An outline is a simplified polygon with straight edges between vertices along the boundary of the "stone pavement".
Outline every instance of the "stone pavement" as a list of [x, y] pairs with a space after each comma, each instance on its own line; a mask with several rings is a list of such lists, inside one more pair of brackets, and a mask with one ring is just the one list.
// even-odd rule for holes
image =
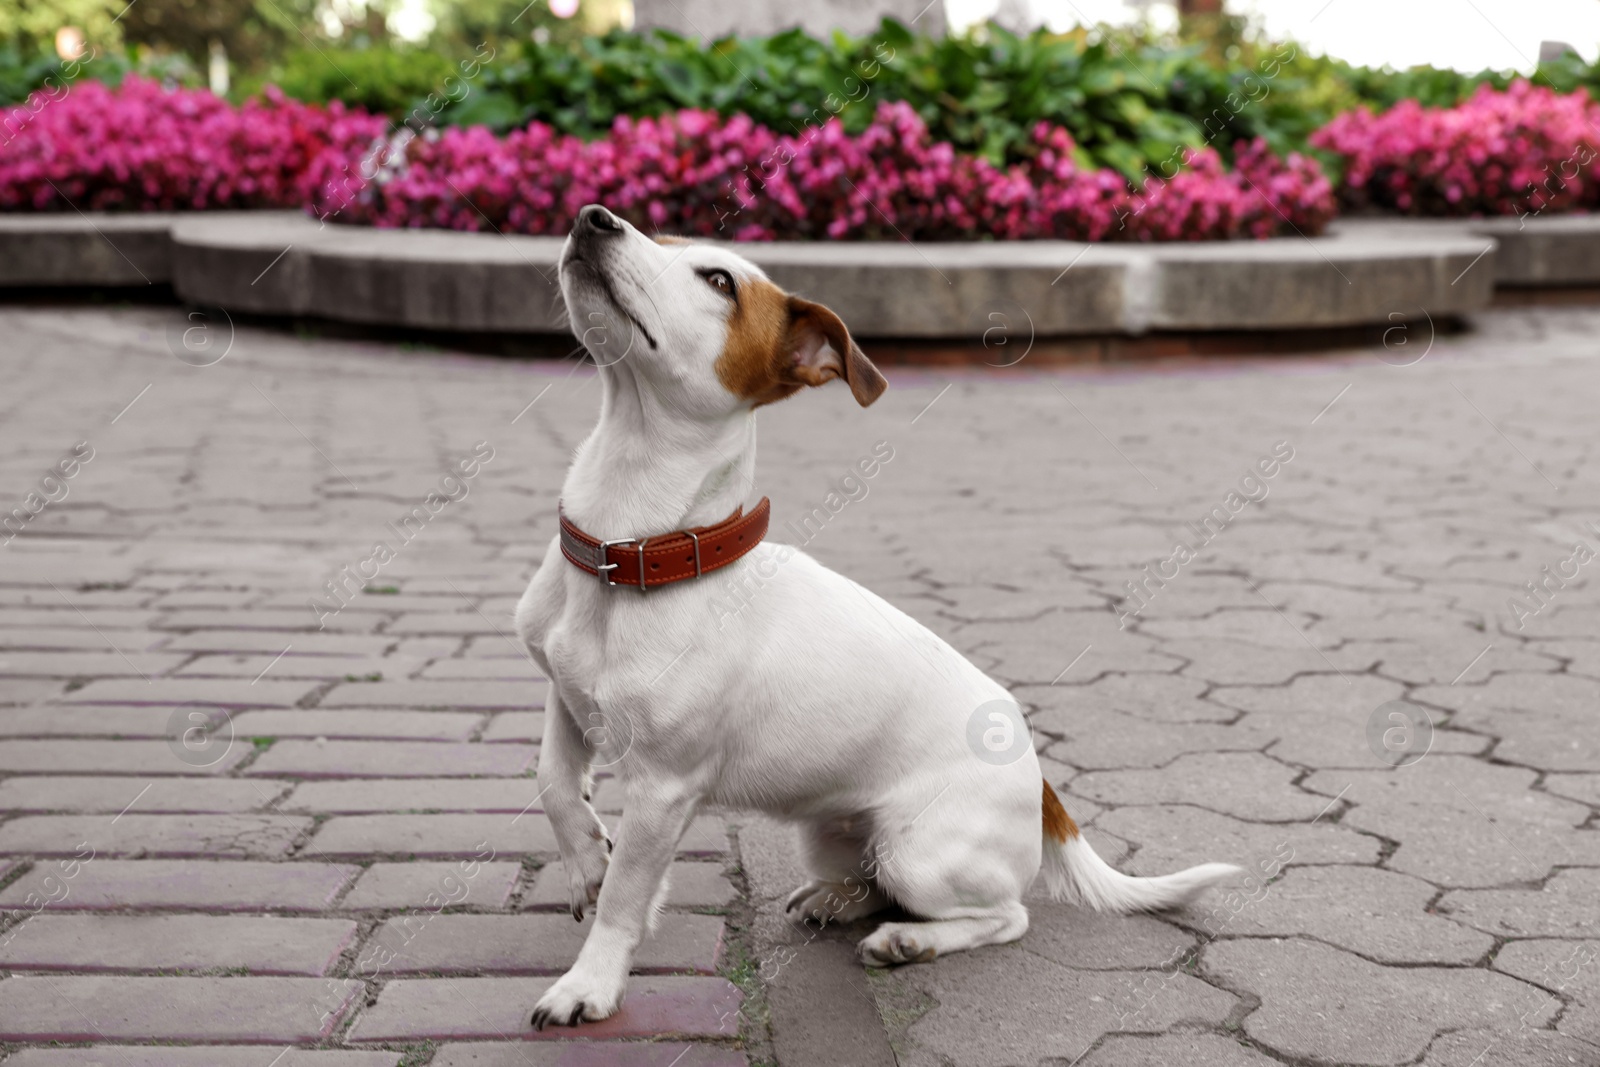
[[[510, 610], [550, 535], [565, 457], [591, 424], [598, 390], [585, 370], [185, 321], [171, 308], [0, 307], [0, 514], [49, 500], [0, 551], [0, 1046], [7, 1064], [504, 1065], [902, 1064], [1241, 1067], [1317, 1063], [1472, 1067], [1600, 1064], [1600, 605], [1594, 596], [1599, 312], [1547, 308], [1483, 316], [1478, 333], [1430, 343], [1420, 326], [1368, 354], [1053, 372], [898, 371], [884, 400], [864, 413], [835, 388], [766, 411], [759, 476], [779, 527], [821, 507], [808, 549], [914, 613], [1010, 686], [1029, 712], [1049, 778], [1103, 856], [1142, 874], [1209, 859], [1246, 865], [1252, 876], [1174, 916], [1107, 918], [1037, 899], [1024, 941], [888, 972], [863, 972], [849, 952], [862, 930], [796, 930], [776, 910], [799, 874], [782, 828], [736, 813], [703, 818], [682, 843], [668, 919], [641, 954], [623, 1013], [585, 1031], [529, 1032], [526, 1009], [579, 946], [534, 781], [543, 688], [510, 636]], [[226, 357], [206, 368], [172, 337], [203, 327]], [[880, 440], [894, 452], [872, 480], [842, 481]], [[615, 814], [618, 790], [602, 779], [596, 804]]]

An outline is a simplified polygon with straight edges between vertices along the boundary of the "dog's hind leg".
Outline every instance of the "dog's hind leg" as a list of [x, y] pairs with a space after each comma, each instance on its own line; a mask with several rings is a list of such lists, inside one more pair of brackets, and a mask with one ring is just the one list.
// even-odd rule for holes
[[892, 901], [924, 921], [884, 923], [858, 944], [858, 955], [868, 967], [924, 962], [953, 952], [1017, 940], [1027, 931], [1029, 919], [1021, 897], [1038, 869], [1040, 853], [1036, 784], [1025, 791], [1009, 778], [949, 783], [943, 787], [919, 781], [885, 809], [873, 847], [880, 860], [877, 884]]
[[848, 832], [836, 822], [804, 824], [799, 831], [805, 867], [812, 878], [792, 892], [786, 903], [785, 912], [792, 921], [825, 924], [832, 921], [850, 922], [881, 910], [890, 903], [873, 881], [876, 866], [870, 861], [864, 837]]
[[539, 758], [537, 800], [541, 798], [567, 875], [571, 915], [581, 922], [586, 908], [596, 902], [608, 865], [613, 842], [589, 801], [590, 779], [590, 753], [578, 724], [552, 682], [546, 702], [545, 725]]

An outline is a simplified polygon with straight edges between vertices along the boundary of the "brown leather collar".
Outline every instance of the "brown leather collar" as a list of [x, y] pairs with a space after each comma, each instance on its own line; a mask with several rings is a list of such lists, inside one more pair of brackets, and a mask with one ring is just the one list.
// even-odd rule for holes
[[756, 547], [767, 533], [770, 510], [769, 500], [765, 497], [746, 515], [741, 508], [719, 524], [674, 532], [640, 540], [633, 538], [602, 540], [590, 536], [573, 524], [558, 507], [561, 549], [567, 560], [585, 572], [598, 576], [605, 585], [637, 585], [642, 593], [648, 588], [696, 577], [732, 563]]

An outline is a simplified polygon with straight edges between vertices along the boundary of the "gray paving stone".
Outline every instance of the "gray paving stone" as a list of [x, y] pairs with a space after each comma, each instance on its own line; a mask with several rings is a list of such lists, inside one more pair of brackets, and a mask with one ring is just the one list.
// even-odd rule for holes
[[423, 680], [340, 684], [319, 701], [322, 707], [390, 707], [458, 709], [535, 709], [544, 707], [545, 687], [537, 683], [457, 680], [439, 681]]
[[1479, 760], [1431, 754], [1415, 764], [1390, 771], [1328, 771], [1312, 775], [1303, 783], [1306, 788], [1354, 803], [1340, 823], [1400, 842], [1387, 866], [1443, 886], [1486, 886], [1541, 879], [1557, 865], [1600, 863], [1600, 840], [1589, 832], [1572, 829], [1589, 815], [1581, 805], [1531, 790], [1534, 771], [1491, 764]]
[[[974, 1067], [1008, 1067], [1019, 1062], [1036, 1063], [1049, 1056], [1071, 1062], [1108, 1033], [1132, 1029], [1162, 1031], [1181, 1021], [1218, 1025], [1233, 1011], [1235, 997], [1180, 972], [1145, 989], [1148, 972], [1072, 970], [1028, 952], [1022, 945], [1006, 945], [981, 952], [951, 955], [931, 966], [901, 970], [893, 975], [899, 983], [938, 1003], [938, 1009], [921, 1016], [906, 1030], [900, 1063], [915, 1065], [955, 1062]], [[994, 997], [998, 982], [1004, 982], [1011, 995]]]
[[648, 1042], [569, 1041], [534, 1044], [481, 1043], [465, 1042], [441, 1046], [431, 1062], [432, 1067], [745, 1067], [747, 1060], [742, 1053], [718, 1046], [670, 1041]]
[[219, 654], [263, 654], [269, 657], [278, 655], [291, 645], [293, 656], [325, 656], [342, 657], [361, 656], [380, 657], [397, 642], [395, 638], [376, 635], [331, 633], [289, 634], [274, 632], [239, 630], [206, 630], [193, 633], [168, 636], [160, 646], [164, 650], [183, 652]]
[[493, 909], [503, 908], [508, 904], [521, 872], [521, 865], [513, 862], [418, 862], [408, 863], [374, 863], [341, 902], [343, 909], [387, 909], [402, 908], [435, 910], [449, 905]]
[[284, 640], [279, 647], [290, 649], [286, 654], [203, 655], [190, 661], [173, 674], [177, 677], [218, 677], [254, 679], [265, 676], [281, 679], [313, 679], [321, 681], [345, 681], [355, 678], [367, 678], [374, 674], [391, 679], [405, 679], [423, 667], [428, 660], [422, 658], [389, 656], [347, 657], [324, 655], [297, 655], [293, 641]]
[[1430, 913], [1427, 907], [1438, 891], [1426, 882], [1377, 868], [1341, 866], [1295, 868], [1262, 889], [1260, 898], [1240, 908], [1226, 929], [1231, 936], [1308, 936], [1382, 963], [1471, 965], [1493, 948], [1493, 939]]
[[[725, 875], [721, 863], [674, 862], [669, 871], [670, 887], [668, 905], [685, 908], [722, 908], [734, 901], [736, 891]], [[527, 909], [550, 910], [565, 912], [570, 906], [564, 866], [560, 863], [554, 863], [541, 869], [534, 884], [522, 897], [522, 906]]]
[[[423, 910], [384, 921], [361, 950], [356, 973], [362, 976], [430, 974], [561, 974], [571, 967], [594, 921], [592, 913], [581, 923], [574, 923], [570, 915], [533, 913], [517, 915], [441, 914]], [[634, 974], [677, 973], [715, 974], [722, 949], [723, 921], [717, 917], [671, 912], [660, 919], [655, 933], [637, 947], [633, 962]]]
[[509, 657], [489, 659], [449, 658], [433, 660], [420, 674], [419, 678], [433, 680], [468, 680], [511, 681], [534, 686], [548, 683], [537, 666], [527, 657], [518, 659]]
[[1479, 1067], [1491, 1062], [1497, 1067], [1570, 1067], [1595, 1061], [1597, 1053], [1594, 1043], [1581, 1041], [1547, 1030], [1518, 1027], [1510, 1030], [1468, 1030], [1440, 1035], [1421, 1062], [1421, 1067]]
[[236, 735], [246, 737], [299, 737], [345, 739], [466, 741], [484, 720], [481, 715], [440, 712], [295, 710], [291, 711], [254, 711], [239, 713], [232, 718]]
[[1295, 768], [1255, 753], [1196, 753], [1182, 756], [1157, 769], [1143, 770], [1090, 771], [1072, 780], [1070, 789], [1099, 803], [1115, 805], [1175, 803], [1185, 800], [1227, 814], [1258, 821], [1296, 821], [1313, 819], [1327, 804], [1326, 800], [1306, 793], [1291, 784], [1300, 774]]
[[418, 741], [311, 741], [291, 739], [277, 742], [244, 771], [251, 776], [289, 776], [301, 778], [323, 778], [475, 776], [513, 777], [523, 775], [535, 767], [538, 752], [536, 746], [433, 743]]
[[540, 712], [502, 712], [493, 716], [481, 739], [486, 742], [510, 742], [541, 743], [544, 729], [544, 714]]
[[0, 1039], [23, 1041], [109, 1041], [117, 1039], [310, 1043], [329, 1034], [362, 991], [360, 983], [340, 979], [268, 977], [225, 978], [43, 975], [36, 977], [16, 976], [0, 984]]
[[1159, 1036], [1113, 1035], [1081, 1060], [1083, 1067], [1171, 1067], [1180, 1063], [1186, 1067], [1268, 1067], [1276, 1062], [1236, 1040], [1212, 1034], [1181, 1032]]
[[367, 815], [338, 816], [325, 822], [311, 841], [319, 854], [332, 858], [398, 854], [434, 858], [493, 858], [491, 854], [514, 856], [555, 851], [555, 840], [544, 815], [531, 813], [517, 820], [515, 816], [500, 813], [488, 814]]
[[199, 817], [130, 813], [114, 821], [99, 815], [35, 815], [16, 818], [0, 826], [0, 855], [72, 856], [85, 846], [104, 856], [195, 857], [266, 857], [287, 855], [297, 839], [311, 829], [311, 819], [280, 815], [212, 814]]
[[530, 1009], [554, 978], [493, 978], [401, 979], [386, 984], [376, 1005], [364, 1011], [349, 1034], [352, 1041], [460, 1040], [487, 1039], [556, 1040], [621, 1038], [663, 1035], [690, 1037], [727, 1037], [737, 1033], [737, 1012], [742, 999], [736, 987], [722, 978], [690, 976], [633, 976], [620, 1012], [603, 1022], [534, 1032], [529, 1023]]
[[0, 772], [25, 774], [91, 772], [126, 775], [218, 775], [226, 772], [250, 754], [246, 746], [219, 740], [222, 750], [214, 753], [208, 749], [203, 753], [206, 758], [216, 757], [215, 762], [203, 765], [179, 757], [168, 740], [89, 740], [67, 739], [34, 740], [14, 739], [0, 746]]
[[7, 1060], [8, 1067], [395, 1067], [403, 1053], [384, 1051], [327, 1050], [295, 1048], [232, 1046], [173, 1046], [98, 1045], [84, 1047], [23, 1049]]
[[206, 722], [213, 728], [224, 720], [225, 708], [194, 708], [201, 718], [193, 720], [183, 715], [180, 726], [174, 726], [173, 709], [165, 707], [124, 708], [118, 707], [68, 707], [57, 705], [38, 705], [33, 707], [16, 709], [0, 719], [0, 737], [75, 737], [154, 738], [180, 737], [188, 726]]
[[1600, 700], [1600, 680], [1571, 675], [1518, 673], [1498, 675], [1482, 686], [1428, 687], [1416, 691], [1413, 699], [1450, 708], [1456, 712], [1455, 723], [1501, 738], [1495, 753], [1500, 759], [1552, 771], [1600, 771], [1600, 739], [1592, 728], [1593, 709]]
[[279, 808], [285, 811], [344, 814], [403, 812], [470, 812], [516, 814], [542, 812], [537, 781], [530, 777], [496, 779], [441, 779], [435, 778], [310, 781], [299, 784]]
[[[1244, 1030], [1252, 1039], [1287, 1056], [1357, 1065], [1399, 1064], [1418, 1059], [1438, 1032], [1485, 1024], [1510, 1030], [1518, 1026], [1531, 987], [1486, 970], [1429, 967], [1385, 968], [1319, 943], [1301, 940], [1245, 939], [1223, 941], [1208, 947], [1202, 958], [1202, 972], [1231, 988], [1260, 996], [1262, 1005], [1244, 1018]], [[1530, 1025], [1543, 1026], [1554, 1014], [1550, 1007], [1528, 1016]], [[1358, 1020], [1383, 1020], [1383, 1025], [1362, 1025]]]
[[[1222, 751], [1257, 752], [1274, 742], [1279, 733], [1249, 724], [1227, 725], [1208, 723], [1157, 723], [1118, 713], [1080, 708], [1070, 716], [1046, 705], [1029, 717], [1034, 729], [1064, 735], [1064, 739], [1044, 749], [1051, 757], [1075, 767], [1089, 769], [1148, 768], [1161, 766], [1184, 754]], [[1034, 700], [1034, 689], [1019, 689], [1014, 694], [1022, 701]]]
[[1438, 910], [1458, 921], [1499, 936], [1584, 938], [1600, 935], [1600, 909], [1595, 906], [1600, 896], [1600, 868], [1571, 868], [1557, 871], [1541, 889], [1463, 889], [1449, 892], [1439, 901]]
[[255, 975], [322, 975], [356, 936], [356, 923], [343, 919], [293, 918], [199, 915], [41, 915], [26, 918], [0, 945], [0, 964], [14, 970], [88, 972], [148, 972], [236, 970]]
[[80, 678], [153, 677], [166, 674], [185, 660], [183, 655], [125, 651], [121, 654], [108, 648], [103, 652], [9, 651], [0, 656], [0, 677], [76, 677]]
[[1160, 723], [1229, 722], [1239, 717], [1236, 710], [1200, 700], [1200, 696], [1211, 686], [1205, 681], [1166, 674], [1106, 675], [1091, 684], [1074, 685], [1058, 684], [1059, 710], [1064, 717], [1071, 717], [1081, 708], [1109, 710]]
[[1522, 1011], [1531, 1017], [1545, 1009], [1550, 998], [1559, 997], [1566, 1005], [1557, 1024], [1560, 1033], [1600, 1046], [1600, 941], [1533, 940], [1508, 943], [1495, 958], [1494, 969], [1520, 978], [1540, 988], [1530, 993]]
[[1544, 783], [1545, 791], [1555, 795], [1576, 800], [1594, 807], [1600, 807], [1600, 774], [1550, 774], [1545, 776]]
[[[330, 907], [340, 891], [361, 872], [359, 867], [330, 863], [276, 863], [230, 860], [121, 860], [97, 858], [78, 867], [76, 876], [65, 880], [55, 864], [40, 863], [0, 892], [0, 908], [30, 908], [28, 896], [55, 901], [48, 906], [55, 910], [175, 909], [239, 912], [267, 910], [311, 913]], [[66, 881], [65, 897], [57, 886]]]
[[118, 679], [95, 681], [60, 698], [62, 702], [72, 704], [144, 704], [169, 706], [187, 704], [233, 707], [290, 707], [313, 692], [315, 687], [303, 681], [276, 680], [269, 677], [253, 683], [241, 679], [163, 678], [147, 681], [139, 679]]

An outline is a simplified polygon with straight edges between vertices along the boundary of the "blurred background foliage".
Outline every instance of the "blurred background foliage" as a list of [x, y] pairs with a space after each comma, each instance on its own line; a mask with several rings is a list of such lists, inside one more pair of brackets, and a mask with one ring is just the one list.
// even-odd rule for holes
[[[660, 31], [637, 33], [621, 29], [624, 0], [587, 0], [576, 17], [558, 18], [546, 0], [433, 0], [420, 27], [405, 0], [137, 0], [0, 0], [0, 103], [16, 103], [54, 78], [87, 76], [115, 84], [133, 70], [173, 84], [218, 85], [215, 56], [223, 55], [229, 96], [240, 100], [273, 83], [290, 96], [315, 103], [338, 99], [413, 125], [484, 124], [501, 131], [536, 120], [580, 136], [598, 136], [620, 115], [646, 116], [686, 107], [744, 114], [785, 133], [836, 114], [851, 133], [865, 127], [878, 100], [910, 101], [939, 138], [1000, 163], [1021, 161], [1031, 150], [1030, 129], [1043, 119], [1070, 129], [1084, 163], [1113, 167], [1132, 177], [1157, 169], [1183, 147], [1211, 144], [1228, 157], [1235, 141], [1262, 137], [1276, 152], [1305, 151], [1306, 136], [1340, 112], [1364, 105], [1380, 111], [1409, 96], [1431, 106], [1456, 104], [1485, 82], [1503, 88], [1513, 75], [1489, 71], [1473, 75], [1426, 67], [1402, 71], [1357, 67], [1253, 35], [1246, 21], [1223, 14], [1185, 20], [1175, 34], [1108, 28], [1017, 35], [993, 23], [942, 38], [917, 35], [889, 19], [872, 36], [819, 39], [796, 30], [769, 37], [701, 42]], [[1542, 65], [1533, 80], [1565, 92], [1582, 87], [1600, 98], [1600, 68], [1570, 54]], [[62, 24], [78, 27], [87, 50], [75, 65], [62, 60], [57, 35]]]

